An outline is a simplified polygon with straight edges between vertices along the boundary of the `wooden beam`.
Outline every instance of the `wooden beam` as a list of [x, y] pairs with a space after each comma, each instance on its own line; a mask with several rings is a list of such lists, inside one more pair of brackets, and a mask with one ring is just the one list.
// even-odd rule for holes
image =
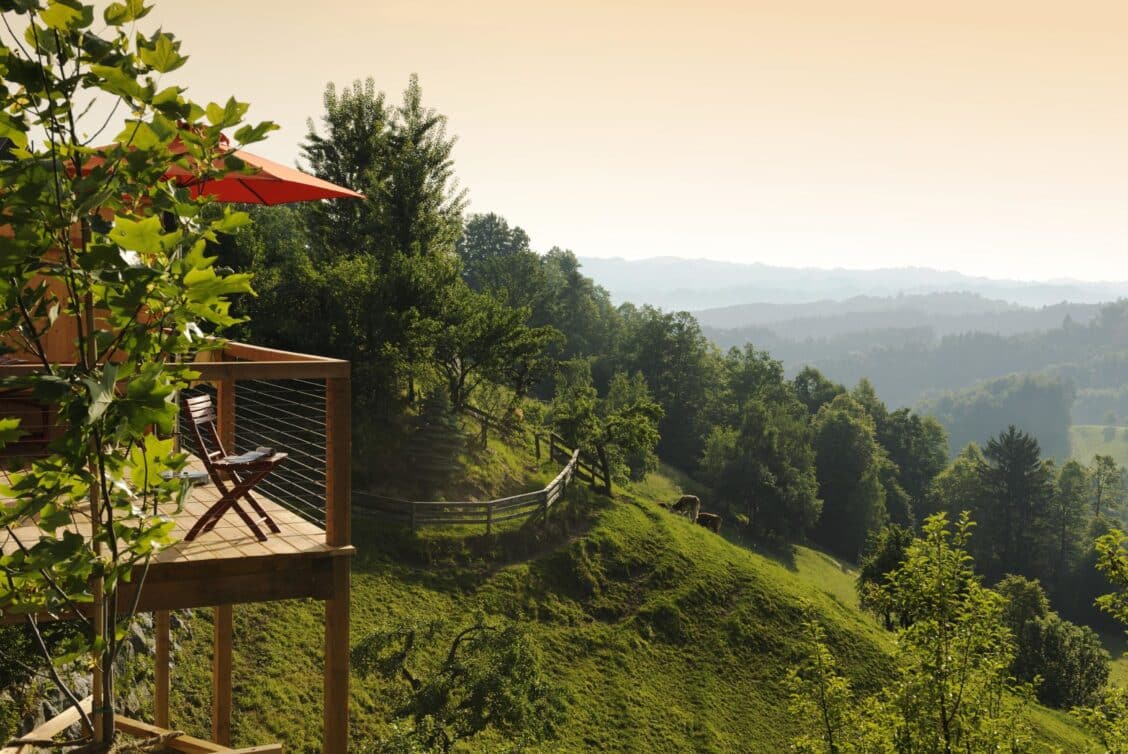
[[232, 659], [233, 609], [231, 605], [221, 605], [214, 608], [212, 702], [212, 738], [214, 742], [223, 746], [230, 746], [231, 737], [232, 689]]
[[342, 361], [299, 361], [255, 362], [194, 362], [189, 365], [193, 371], [200, 373], [199, 381], [207, 381], [259, 379], [265, 380], [288, 379], [328, 379], [346, 377], [349, 372], [349, 363]]
[[223, 351], [228, 355], [238, 359], [250, 360], [263, 362], [292, 361], [332, 363], [342, 363], [339, 359], [295, 352], [234, 341], [229, 341], [224, 344]]
[[275, 743], [266, 745], [228, 750], [234, 754], [282, 754], [283, 748], [282, 743]]
[[[0, 748], [0, 754], [22, 754], [26, 751], [41, 751], [42, 747], [33, 747], [29, 745], [18, 745], [19, 740], [42, 740], [51, 739], [73, 725], [79, 722], [81, 716], [73, 706], [68, 706], [60, 713], [28, 733], [14, 740], [15, 745]], [[88, 715], [91, 711], [93, 701], [91, 695], [80, 701], [80, 706]]]
[[[139, 602], [139, 611], [144, 612], [163, 610], [212, 607], [218, 604], [243, 603], [305, 598], [323, 600], [331, 597], [333, 590], [332, 576], [334, 560], [347, 559], [356, 548], [346, 547], [296, 555], [289, 554], [235, 558], [212, 561], [194, 561], [151, 564]], [[119, 602], [122, 607], [131, 606], [135, 583], [120, 584]], [[20, 614], [0, 613], [0, 624], [13, 624], [25, 621], [26, 617]], [[42, 614], [39, 619], [46, 621], [55, 619], [52, 615]]]
[[[213, 754], [232, 751], [227, 747], [187, 735], [182, 735], [165, 742], [165, 749], [182, 752], [182, 754]], [[170, 732], [163, 728], [119, 715], [115, 715], [115, 728], [119, 731], [138, 738], [145, 738], [158, 736]]]
[[351, 545], [351, 385], [347, 375], [343, 378], [326, 380], [326, 544], [335, 547]]
[[155, 683], [154, 718], [157, 726], [165, 728], [169, 726], [170, 653], [170, 614], [166, 609], [156, 612], [154, 624], [156, 636], [155, 649]]
[[323, 754], [348, 754], [349, 690], [350, 572], [351, 559], [341, 558], [334, 561], [333, 596], [325, 602], [325, 640], [324, 697], [324, 727]]

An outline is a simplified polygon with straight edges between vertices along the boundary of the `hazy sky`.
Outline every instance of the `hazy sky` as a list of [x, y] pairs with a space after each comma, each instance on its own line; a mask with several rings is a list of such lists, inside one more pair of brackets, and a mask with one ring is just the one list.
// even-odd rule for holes
[[567, 3], [446, 0], [321, 0], [161, 0], [148, 26], [159, 23], [182, 38], [191, 62], [174, 75], [200, 100], [235, 95], [252, 103], [251, 116], [284, 126], [256, 151], [292, 165], [309, 116], [320, 117], [323, 87], [369, 77], [395, 100], [412, 72], [420, 74], [426, 103], [448, 116], [450, 133], [457, 134], [456, 169], [476, 212], [496, 212], [528, 230], [537, 249], [563, 245], [583, 256], [683, 256], [792, 265], [862, 267], [923, 265], [1005, 277], [1128, 278], [1128, 3], [1096, 0], [945, 0], [941, 2], [802, 0], [775, 2], [573, 0]]

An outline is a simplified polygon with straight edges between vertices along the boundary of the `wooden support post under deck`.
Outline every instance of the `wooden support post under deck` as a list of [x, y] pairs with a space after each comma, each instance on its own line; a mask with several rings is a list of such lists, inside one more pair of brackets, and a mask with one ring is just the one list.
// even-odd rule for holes
[[[333, 563], [332, 595], [325, 603], [324, 692], [324, 725], [323, 754], [348, 754], [350, 588], [350, 558], [336, 558]], [[351, 391], [349, 378], [326, 380], [327, 489], [326, 544], [332, 546], [347, 546], [351, 544]]]
[[324, 754], [348, 754], [348, 723], [349, 689], [350, 560], [346, 558], [335, 558], [333, 568], [333, 598], [325, 601], [325, 659], [324, 682]]
[[227, 746], [231, 743], [232, 684], [232, 658], [233, 608], [230, 604], [214, 607], [214, 629], [212, 699], [212, 738], [215, 743]]
[[155, 723], [159, 728], [169, 728], [170, 651], [170, 615], [168, 610], [156, 611], [155, 620], [155, 690], [154, 713]]

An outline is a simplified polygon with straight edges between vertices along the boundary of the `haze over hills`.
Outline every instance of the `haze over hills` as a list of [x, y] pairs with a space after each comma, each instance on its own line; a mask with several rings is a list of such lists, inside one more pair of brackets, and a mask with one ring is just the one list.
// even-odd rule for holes
[[1128, 296], [1128, 281], [1096, 282], [1073, 280], [1024, 281], [968, 276], [958, 272], [912, 267], [866, 270], [775, 267], [759, 263], [742, 264], [699, 259], [660, 257], [638, 260], [611, 258], [579, 257], [585, 273], [607, 289], [615, 303], [650, 304], [668, 310], [698, 310], [749, 303], [784, 304], [808, 303], [823, 300], [839, 301], [861, 296], [883, 297], [944, 292], [971, 292], [990, 299], [1031, 307], [1040, 307], [1067, 301], [1075, 303], [1096, 304]]

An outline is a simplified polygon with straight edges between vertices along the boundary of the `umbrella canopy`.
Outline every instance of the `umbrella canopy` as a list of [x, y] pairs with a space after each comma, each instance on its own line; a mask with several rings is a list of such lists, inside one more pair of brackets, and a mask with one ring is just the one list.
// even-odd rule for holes
[[220, 202], [245, 203], [271, 205], [336, 198], [365, 198], [364, 195], [243, 150], [235, 150], [232, 154], [255, 171], [250, 173], [233, 172], [216, 179], [196, 184], [191, 183], [192, 176], [175, 166], [166, 173], [168, 177], [190, 179], [181, 183], [191, 187], [193, 195], [210, 195]]
[[[228, 153], [244, 163], [251, 172], [233, 171], [201, 183], [191, 171], [174, 164], [165, 173], [165, 178], [176, 180], [179, 185], [190, 188], [193, 197], [207, 195], [220, 202], [270, 205], [338, 198], [365, 198], [363, 194], [318, 178], [243, 150], [232, 150]], [[183, 147], [178, 140], [171, 145], [174, 152], [183, 152]], [[96, 157], [87, 162], [88, 167], [98, 164], [101, 159]], [[221, 144], [226, 146], [227, 138], [221, 135]]]

